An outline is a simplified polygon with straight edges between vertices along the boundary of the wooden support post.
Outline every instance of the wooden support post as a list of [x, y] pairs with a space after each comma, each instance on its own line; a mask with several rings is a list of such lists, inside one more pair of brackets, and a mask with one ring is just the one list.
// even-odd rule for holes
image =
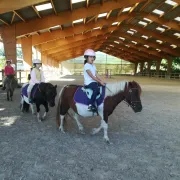
[[[16, 51], [16, 38], [15, 25], [10, 25], [12, 26], [3, 26], [1, 29], [1, 33], [3, 41], [4, 46], [5, 54], [6, 59], [11, 59], [13, 64], [17, 65]], [[17, 67], [16, 65], [16, 70], [17, 68]]]

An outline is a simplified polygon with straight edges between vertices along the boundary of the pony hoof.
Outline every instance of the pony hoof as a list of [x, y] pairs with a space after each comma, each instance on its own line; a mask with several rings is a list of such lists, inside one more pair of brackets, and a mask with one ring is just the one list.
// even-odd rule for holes
[[41, 120], [44, 121], [45, 119], [45, 117], [42, 117]]
[[92, 136], [93, 135], [97, 134], [97, 132], [96, 128], [93, 128], [91, 132]]
[[59, 127], [59, 130], [63, 133], [65, 133], [64, 129], [61, 127]]
[[38, 122], [41, 122], [43, 120], [39, 119], [38, 118]]
[[85, 133], [86, 132], [82, 129], [83, 130], [79, 130], [79, 133], [84, 135]]
[[105, 142], [108, 144], [110, 144], [109, 138], [104, 138]]

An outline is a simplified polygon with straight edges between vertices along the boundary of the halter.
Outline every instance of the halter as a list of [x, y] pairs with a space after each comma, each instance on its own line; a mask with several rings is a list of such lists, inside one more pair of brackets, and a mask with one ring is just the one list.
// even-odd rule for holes
[[132, 98], [132, 94], [133, 90], [136, 91], [137, 90], [138, 92], [138, 88], [131, 88], [128, 93], [129, 95], [130, 93], [130, 103], [128, 103], [125, 99], [124, 101], [128, 106], [132, 106], [133, 103], [140, 103], [142, 101], [133, 101]]

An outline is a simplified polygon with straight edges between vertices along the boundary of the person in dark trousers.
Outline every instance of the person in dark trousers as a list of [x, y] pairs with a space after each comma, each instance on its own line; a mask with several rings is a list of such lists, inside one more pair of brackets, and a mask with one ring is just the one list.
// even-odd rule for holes
[[96, 57], [95, 52], [91, 49], [87, 49], [84, 54], [85, 61], [84, 62], [84, 84], [86, 88], [88, 88], [92, 89], [93, 93], [91, 97], [90, 102], [88, 106], [88, 110], [93, 112], [98, 110], [95, 104], [96, 99], [98, 92], [98, 84], [105, 86], [105, 84], [102, 80], [98, 74], [96, 70], [96, 66], [94, 65], [94, 61]]

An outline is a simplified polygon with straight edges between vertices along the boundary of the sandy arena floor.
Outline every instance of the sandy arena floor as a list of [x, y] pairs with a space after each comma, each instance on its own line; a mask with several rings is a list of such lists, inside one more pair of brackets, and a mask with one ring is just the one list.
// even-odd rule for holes
[[[90, 135], [91, 128], [99, 125], [100, 118], [95, 118], [81, 119], [86, 131], [86, 135], [79, 134], [75, 121], [68, 117], [67, 121], [68, 127], [66, 135], [61, 133], [57, 130], [55, 120], [56, 108], [53, 108], [44, 122], [38, 123], [35, 117], [28, 113], [22, 114], [19, 109], [20, 93], [20, 89], [16, 89], [14, 100], [13, 102], [6, 102], [5, 95], [0, 89], [0, 180], [135, 180], [180, 180], [180, 81], [131, 77], [115, 77], [109, 81], [116, 81], [126, 79], [133, 79], [141, 84], [143, 91], [142, 97], [143, 109], [141, 113], [136, 114], [124, 103], [120, 104], [109, 119], [109, 137], [112, 144], [108, 145], [103, 141], [103, 134], [102, 132], [94, 136]], [[60, 79], [60, 81], [52, 82], [59, 85], [58, 91], [66, 84], [82, 84], [82, 77], [78, 76], [68, 76]]]

